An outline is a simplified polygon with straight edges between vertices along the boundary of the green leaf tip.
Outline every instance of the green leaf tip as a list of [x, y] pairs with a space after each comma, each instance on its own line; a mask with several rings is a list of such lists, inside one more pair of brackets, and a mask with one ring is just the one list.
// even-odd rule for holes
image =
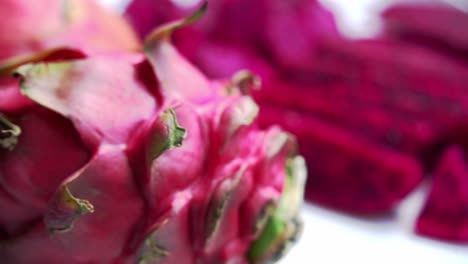
[[154, 234], [150, 235], [150, 237], [145, 240], [144, 250], [139, 255], [136, 262], [139, 264], [147, 264], [154, 263], [160, 261], [168, 256], [169, 256], [169, 251], [168, 251], [159, 245], [158, 244], [156, 240], [156, 236], [157, 235]]
[[164, 112], [162, 117], [168, 126], [169, 131], [168, 144], [165, 150], [168, 150], [174, 147], [178, 147], [182, 146], [183, 141], [185, 138], [187, 134], [187, 130], [185, 128], [181, 127], [177, 120], [176, 115], [174, 109], [170, 108]]
[[153, 160], [160, 156], [164, 152], [173, 148], [182, 146], [184, 140], [187, 135], [187, 131], [185, 128], [181, 127], [177, 120], [175, 112], [171, 107], [162, 113], [159, 120], [162, 125], [162, 130], [157, 130], [152, 136], [150, 148], [148, 153], [149, 157], [149, 160]]
[[288, 159], [285, 166], [286, 177], [283, 192], [277, 206], [269, 217], [260, 235], [251, 245], [247, 254], [250, 263], [263, 263], [266, 261], [275, 261], [281, 258], [292, 244], [294, 244], [302, 230], [302, 223], [298, 217], [303, 198], [303, 193], [306, 176], [305, 162], [302, 156], [296, 156]]
[[240, 169], [232, 176], [222, 181], [219, 185], [217, 189], [211, 199], [208, 205], [208, 209], [207, 214], [205, 221], [205, 241], [206, 245], [212, 245], [215, 237], [219, 235], [219, 229], [222, 221], [226, 214], [228, 206], [233, 197], [234, 194], [239, 186], [242, 177], [245, 171], [244, 169]]
[[161, 41], [165, 40], [169, 40], [172, 33], [177, 30], [184, 27], [192, 24], [196, 22], [203, 17], [207, 10], [208, 6], [208, 1], [204, 1], [202, 5], [195, 11], [190, 15], [186, 17], [176, 21], [170, 22], [154, 29], [146, 38], [144, 42], [144, 50], [151, 50], [158, 45]]
[[72, 229], [75, 221], [80, 217], [86, 214], [94, 212], [94, 206], [87, 200], [79, 199], [74, 196], [66, 185], [63, 185], [58, 191], [54, 197], [44, 216], [44, 221], [46, 225], [48, 230], [52, 233], [61, 232], [66, 232]]

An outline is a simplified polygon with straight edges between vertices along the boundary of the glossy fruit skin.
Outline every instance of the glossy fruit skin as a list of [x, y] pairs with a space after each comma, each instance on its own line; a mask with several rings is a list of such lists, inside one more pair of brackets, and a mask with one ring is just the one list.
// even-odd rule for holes
[[[1, 76], [10, 82], [9, 102], [0, 102], [0, 157], [0, 209], [11, 213], [0, 216], [0, 259], [6, 263], [257, 263], [279, 258], [298, 236], [300, 229], [299, 213], [306, 174], [303, 158], [296, 155], [294, 137], [278, 128], [260, 129], [256, 121], [258, 107], [248, 93], [254, 76], [242, 75], [230, 81], [217, 81], [208, 79], [173, 48], [169, 37], [174, 29], [171, 25], [155, 30], [144, 43], [143, 52], [117, 51], [100, 52], [96, 49], [53, 49], [23, 57], [16, 57], [0, 66]], [[175, 25], [183, 26], [188, 23], [183, 20]]]

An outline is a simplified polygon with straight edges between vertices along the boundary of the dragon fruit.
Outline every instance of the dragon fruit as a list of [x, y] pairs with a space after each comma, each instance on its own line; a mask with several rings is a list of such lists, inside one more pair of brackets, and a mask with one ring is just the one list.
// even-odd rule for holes
[[306, 189], [306, 199], [334, 208], [362, 214], [371, 214], [386, 213], [391, 209], [419, 184], [422, 179], [422, 169], [420, 164], [416, 159], [380, 145], [359, 134], [321, 120], [311, 115], [298, 112], [291, 109], [263, 105], [259, 118], [261, 123], [266, 126], [276, 121], [286, 129], [296, 135], [300, 144], [300, 151], [307, 161], [309, 168], [313, 172], [309, 177]]
[[[468, 36], [461, 25], [467, 24], [467, 14], [448, 6], [409, 4], [393, 6], [383, 14], [384, 32], [378, 38], [366, 40], [352, 40], [339, 38], [331, 16], [317, 5], [313, 9], [309, 9], [316, 1], [263, 1], [222, 0], [215, 2], [217, 9], [196, 27], [181, 31], [176, 37], [176, 44], [188, 58], [211, 77], [226, 77], [242, 67], [260, 74], [263, 88], [252, 93], [260, 106], [259, 123], [262, 128], [278, 124], [297, 136], [300, 152], [305, 158], [311, 173], [308, 178], [305, 199], [341, 210], [365, 215], [387, 213], [393, 209], [424, 180], [425, 175], [432, 176], [430, 194], [416, 224], [416, 232], [432, 237], [461, 242], [467, 241], [466, 206], [466, 158], [468, 126], [468, 112], [466, 51]], [[178, 7], [167, 0], [133, 0], [127, 12], [141, 35], [153, 25], [184, 14], [188, 10]], [[270, 15], [278, 19], [273, 22], [269, 19]]]
[[[324, 44], [317, 50], [317, 63], [312, 67], [316, 68], [307, 76], [300, 73], [290, 76], [292, 80], [289, 85], [278, 85], [272, 88], [278, 92], [277, 94], [265, 90], [261, 100], [313, 113], [324, 120], [347, 128], [379, 142], [386, 146], [417, 157], [427, 156], [427, 149], [444, 140], [462, 140], [462, 138], [444, 138], [447, 133], [464, 122], [467, 113], [464, 80], [468, 73], [468, 68], [444, 55], [434, 53], [427, 49], [410, 45], [379, 40], [363, 41], [338, 40]], [[287, 90], [291, 92], [289, 97], [277, 96]], [[447, 71], [439, 71], [441, 66]]]
[[[468, 232], [467, 195], [468, 181], [466, 153], [468, 146], [465, 135], [468, 133], [466, 121], [464, 119], [452, 127], [446, 135], [443, 144], [439, 144], [440, 149], [445, 148], [436, 159], [430, 191], [425, 204], [416, 222], [415, 230], [420, 234], [434, 238], [456, 242], [468, 243]], [[459, 31], [457, 26], [468, 23], [468, 17], [466, 13], [449, 6], [439, 4], [437, 5], [399, 5], [391, 8], [384, 13], [386, 36], [398, 41], [419, 45], [429, 48], [438, 53], [446, 55], [459, 62], [466, 63], [467, 55], [466, 43], [468, 43], [468, 35], [463, 31]], [[466, 107], [466, 89], [465, 85], [460, 85], [459, 95], [452, 94], [453, 97], [458, 97], [463, 103], [463, 108]], [[425, 21], [418, 19], [419, 15], [426, 15], [432, 18]], [[467, 75], [463, 73], [460, 77]]]
[[[216, 0], [211, 4], [206, 16], [197, 26], [184, 30], [174, 36], [174, 42], [184, 55], [206, 72], [212, 76], [221, 77], [228, 77], [240, 68], [246, 68], [259, 74], [263, 80], [268, 80], [263, 76], [265, 64], [288, 69], [296, 69], [304, 67], [311, 60], [316, 43], [322, 38], [331, 38], [338, 37], [338, 33], [332, 13], [327, 10], [317, 0], [293, 0], [289, 1], [277, 0]], [[145, 36], [152, 27], [182, 16], [192, 9], [176, 5], [176, 1], [166, 0], [133, 0], [128, 7], [126, 14], [141, 37]], [[214, 45], [216, 54], [227, 59], [208, 62], [206, 57], [213, 57], [213, 53], [204, 51], [211, 50]], [[213, 75], [219, 67], [224, 68], [236, 69], [226, 75]]]
[[[303, 158], [297, 155], [294, 137], [275, 126], [261, 131], [256, 122], [258, 107], [248, 94], [256, 83], [254, 77], [243, 71], [231, 80], [213, 81], [208, 79], [180, 55], [170, 42], [171, 32], [197, 20], [206, 8], [206, 3], [201, 9], [186, 19], [168, 24], [155, 30], [146, 40], [143, 53], [54, 49], [32, 57], [16, 59], [14, 64], [3, 65], [0, 70], [3, 75], [12, 71], [21, 84], [21, 91], [0, 102], [0, 208], [9, 214], [0, 215], [0, 259], [5, 263], [256, 263], [278, 259], [298, 236], [301, 224], [298, 214], [302, 199], [306, 172]], [[12, 101], [25, 103], [10, 107]]]
[[468, 25], [468, 13], [449, 5], [440, 3], [423, 4], [410, 4], [406, 3], [393, 6], [383, 13], [384, 25], [386, 36], [393, 39], [405, 41], [433, 48], [438, 51], [443, 53], [452, 54], [455, 59], [468, 59], [468, 33], [461, 27], [456, 25]]
[[[318, 120], [314, 122], [295, 122], [303, 125], [296, 125], [290, 132], [298, 134], [302, 152], [308, 161], [311, 171], [318, 173], [310, 176], [307, 197], [315, 201], [350, 211], [367, 213], [380, 211], [367, 206], [369, 202], [386, 204], [379, 209], [391, 209], [421, 182], [424, 168], [429, 173], [445, 147], [451, 144], [460, 144], [466, 146], [467, 116], [466, 78], [468, 69], [464, 64], [444, 54], [436, 53], [424, 47], [385, 40], [335, 40], [324, 42], [318, 46], [315, 63], [302, 72], [288, 73], [289, 82], [279, 82], [259, 92], [258, 98], [262, 111], [269, 111], [267, 106], [278, 109], [272, 113], [261, 113], [260, 120], [265, 125], [271, 125], [283, 110], [288, 117], [287, 112], [294, 112], [297, 120]], [[384, 175], [393, 171], [386, 159], [392, 160], [395, 153], [407, 161], [397, 163], [408, 173], [397, 173], [398, 184], [394, 194], [381, 191], [382, 187], [393, 188]], [[345, 164], [360, 157], [367, 171], [347, 169], [337, 174], [335, 164]], [[330, 143], [324, 150], [340, 146], [341, 151], [330, 152], [321, 151], [330, 154], [314, 155], [314, 145], [310, 145], [309, 152], [304, 145], [313, 142]], [[370, 163], [361, 153], [370, 149], [377, 150], [370, 157], [381, 160], [378, 165]], [[355, 198], [366, 193], [360, 186], [373, 186], [369, 189], [375, 194], [367, 200]], [[337, 133], [326, 132], [326, 140], [320, 135], [330, 128]], [[328, 191], [319, 184], [326, 184], [336, 191]], [[287, 118], [278, 123], [288, 129]], [[350, 151], [350, 155], [342, 155], [337, 153]], [[343, 134], [348, 134], [347, 140], [341, 139]], [[317, 166], [321, 168], [322, 173], [317, 172]], [[370, 178], [362, 175], [373, 175]], [[308, 135], [304, 130], [311, 131]]]
[[[367, 40], [350, 40], [339, 37], [332, 16], [315, 1], [226, 1], [216, 1], [216, 9], [197, 27], [181, 32], [175, 42], [184, 54], [210, 76], [226, 77], [242, 67], [259, 73], [264, 88], [253, 93], [260, 106], [259, 123], [265, 127], [278, 123], [298, 137], [301, 152], [305, 157], [312, 173], [308, 179], [306, 194], [308, 200], [347, 211], [367, 214], [386, 213], [391, 210], [423, 181], [423, 175], [431, 172], [434, 163], [449, 144], [464, 144], [466, 132], [467, 104], [466, 87], [468, 68], [450, 55], [435, 52], [425, 46], [394, 40], [404, 34], [423, 34], [449, 42], [458, 48], [462, 47], [464, 34], [457, 27], [447, 28], [455, 21], [464, 21], [459, 12], [454, 18], [448, 15], [456, 12], [417, 7], [405, 11], [401, 8], [384, 13], [389, 37]], [[127, 11], [133, 24], [144, 34], [152, 24], [162, 23], [165, 19], [179, 16], [188, 11], [166, 0], [155, 1], [133, 0]], [[414, 13], [425, 11], [439, 15], [432, 20]], [[163, 13], [159, 5], [166, 7], [171, 11]], [[431, 31], [435, 27], [439, 30]]]
[[[89, 53], [110, 52], [122, 50], [141, 50], [141, 44], [126, 20], [104, 9], [91, 0], [53, 0], [49, 1], [5, 0], [0, 3], [0, 12], [3, 18], [0, 28], [0, 63], [3, 69], [10, 69], [27, 60], [39, 60], [52, 54], [57, 59], [65, 53], [61, 47], [74, 48]], [[12, 110], [23, 106], [32, 102], [18, 94], [18, 82], [9, 75], [3, 73], [0, 77], [0, 98], [3, 98], [2, 107]]]
[[433, 182], [429, 196], [416, 224], [416, 231], [421, 234], [436, 238], [458, 242], [468, 242], [468, 168], [465, 154], [463, 148], [456, 145], [452, 145], [444, 152], [439, 161], [435, 170], [433, 178]]
[[140, 43], [132, 29], [124, 19], [104, 9], [92, 0], [60, 0], [40, 1], [18, 0], [4, 0], [0, 5], [0, 12], [3, 19], [0, 25], [0, 60], [13, 56], [28, 55], [50, 48], [64, 46], [85, 49], [89, 52], [96, 50], [135, 50], [140, 47]]

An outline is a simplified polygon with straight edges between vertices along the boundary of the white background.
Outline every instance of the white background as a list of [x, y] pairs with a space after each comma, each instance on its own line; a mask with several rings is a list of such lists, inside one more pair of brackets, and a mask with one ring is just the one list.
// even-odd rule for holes
[[354, 263], [371, 264], [468, 264], [468, 244], [458, 245], [432, 240], [414, 234], [413, 229], [414, 221], [424, 200], [425, 189], [421, 188], [409, 197], [398, 209], [394, 216], [380, 219], [361, 219], [341, 214], [308, 204], [304, 205], [303, 212], [305, 227], [300, 241], [280, 263], [285, 264], [302, 264], [315, 263], [319, 264], [336, 263], [343, 263], [350, 264]]
[[[351, 264], [355, 263], [370, 264], [468, 264], [468, 244], [460, 245], [441, 242], [415, 235], [413, 231], [414, 221], [424, 201], [426, 190], [423, 186], [402, 203], [394, 216], [378, 219], [362, 219], [349, 216], [308, 204], [303, 206], [303, 219], [305, 224], [302, 236], [298, 244], [294, 246], [280, 264], [305, 264], [314, 263], [318, 264], [339, 263]], [[378, 12], [395, 1], [375, 0], [319, 0], [325, 5], [336, 13], [338, 17], [338, 25], [344, 34], [350, 37], [364, 37], [371, 36], [379, 30]], [[122, 11], [127, 0], [100, 0], [104, 4], [117, 10]], [[462, 9], [468, 10], [468, 0], [444, 0]], [[173, 0], [177, 1], [196, 2], [199, 0]]]

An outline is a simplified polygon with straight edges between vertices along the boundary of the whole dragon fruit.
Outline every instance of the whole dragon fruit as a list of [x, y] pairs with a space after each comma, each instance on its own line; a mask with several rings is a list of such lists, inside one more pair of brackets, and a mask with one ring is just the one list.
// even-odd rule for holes
[[260, 131], [255, 120], [259, 109], [248, 94], [256, 78], [246, 73], [240, 73], [231, 80], [210, 81], [180, 55], [169, 41], [172, 31], [196, 20], [205, 9], [204, 4], [201, 9], [186, 19], [163, 26], [152, 33], [145, 43], [144, 53], [116, 52], [99, 53], [65, 49], [57, 49], [32, 57], [19, 59], [0, 67], [2, 75], [12, 71], [21, 83], [21, 93], [10, 96], [9, 100], [20, 102], [29, 97], [27, 103], [11, 107], [11, 101], [0, 100], [0, 210], [9, 213], [0, 215], [0, 259], [5, 263], [257, 263], [277, 259], [297, 236], [301, 226], [298, 215], [305, 178], [304, 160], [295, 154], [296, 149], [293, 137], [276, 127]]

